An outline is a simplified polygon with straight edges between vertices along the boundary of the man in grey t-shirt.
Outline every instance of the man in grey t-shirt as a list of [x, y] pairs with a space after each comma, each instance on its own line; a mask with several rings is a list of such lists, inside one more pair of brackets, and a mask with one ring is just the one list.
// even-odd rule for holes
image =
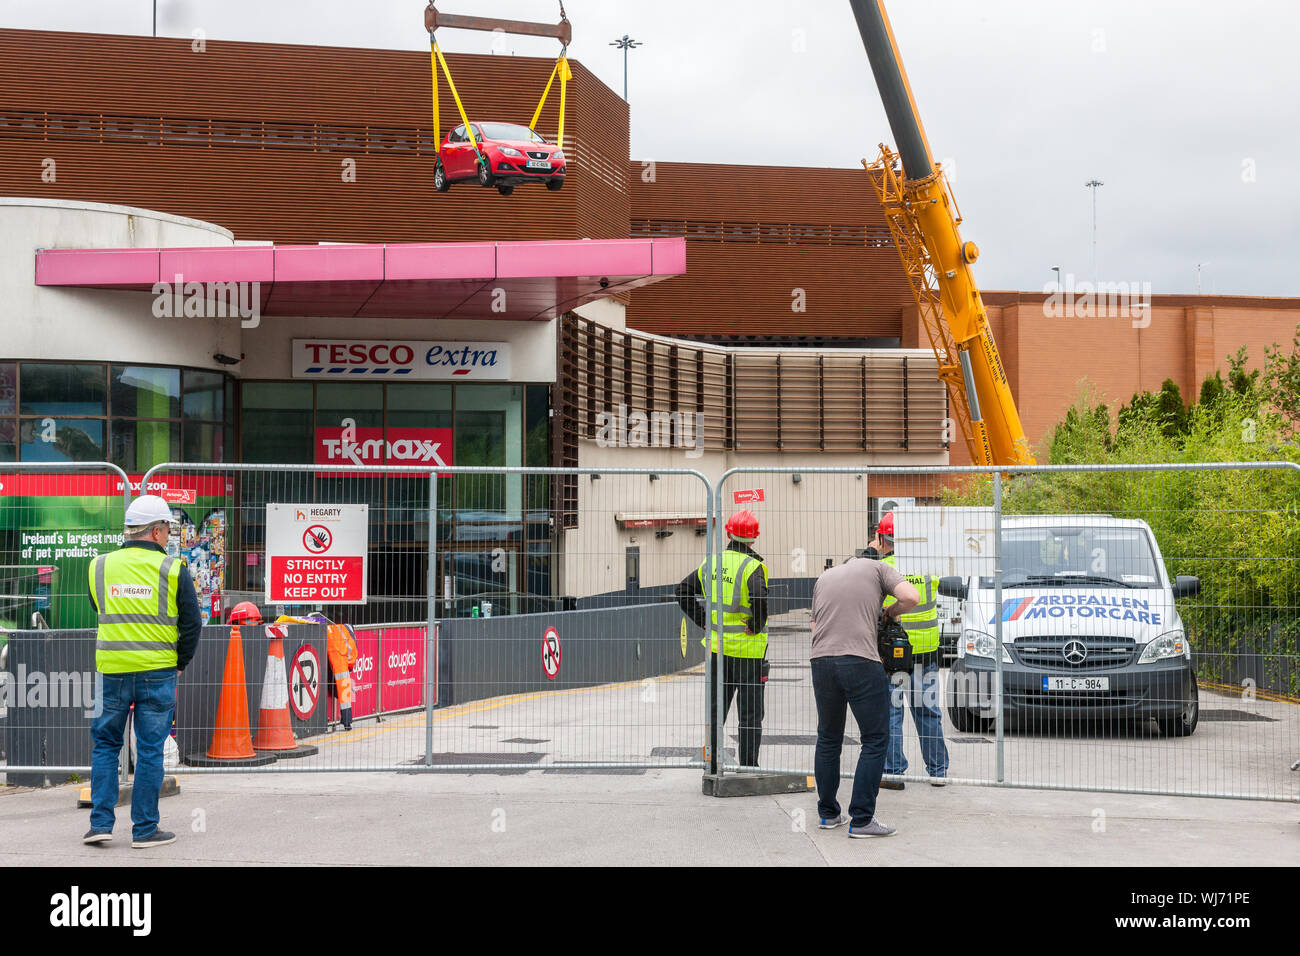
[[815, 761], [820, 827], [828, 830], [846, 822], [836, 797], [847, 707], [852, 708], [862, 741], [849, 810], [849, 837], [886, 836], [896, 832], [875, 819], [875, 806], [889, 740], [889, 682], [881, 661], [877, 644], [877, 621], [886, 595], [892, 594], [896, 600], [886, 612], [895, 617], [913, 610], [921, 600], [916, 588], [892, 567], [868, 558], [855, 558], [822, 572], [813, 591], [811, 669], [819, 722]]

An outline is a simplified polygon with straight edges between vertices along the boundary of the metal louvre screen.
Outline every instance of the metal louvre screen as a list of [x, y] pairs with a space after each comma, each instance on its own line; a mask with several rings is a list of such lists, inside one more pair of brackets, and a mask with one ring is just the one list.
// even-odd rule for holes
[[[753, 509], [763, 527], [758, 545], [770, 572], [769, 677], [764, 687], [757, 768], [813, 775], [819, 728], [812, 627], [816, 578], [870, 546], [894, 555], [895, 566], [918, 590], [922, 608], [903, 617], [914, 666], [889, 676], [888, 734], [882, 738], [879, 709], [866, 708], [856, 716], [872, 721], [871, 759], [880, 759], [888, 781], [923, 784], [941, 776], [954, 783], [1284, 800], [1296, 800], [1287, 770], [1300, 752], [1300, 673], [1297, 669], [1300, 572], [1300, 469], [1288, 464], [1036, 468], [1014, 473], [956, 469], [733, 469], [718, 484], [719, 523], [738, 506]], [[863, 737], [850, 702], [836, 770], [852, 779]], [[832, 620], [823, 609], [823, 640], [844, 637], [843, 616]], [[830, 578], [819, 599], [844, 604], [846, 591]], [[743, 737], [734, 705], [725, 734], [729, 746]], [[822, 717], [824, 736], [832, 737], [837, 717]], [[878, 534], [887, 513], [894, 535]]]

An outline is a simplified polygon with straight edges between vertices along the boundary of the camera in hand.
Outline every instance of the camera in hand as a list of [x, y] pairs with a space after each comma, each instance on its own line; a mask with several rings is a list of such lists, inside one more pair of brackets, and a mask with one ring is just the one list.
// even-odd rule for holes
[[877, 629], [878, 646], [883, 666], [888, 673], [904, 672], [912, 670], [913, 658], [910, 640], [901, 623], [892, 616], [882, 612], [878, 620]]

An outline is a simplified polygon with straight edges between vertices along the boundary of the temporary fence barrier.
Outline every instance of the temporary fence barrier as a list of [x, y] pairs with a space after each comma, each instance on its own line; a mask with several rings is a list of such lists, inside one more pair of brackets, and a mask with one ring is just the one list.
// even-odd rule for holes
[[[674, 585], [727, 546], [722, 521], [742, 506], [757, 514], [769, 577], [768, 665], [757, 769], [812, 775], [818, 724], [810, 652], [810, 610], [817, 577], [870, 545], [883, 511], [894, 513], [896, 564], [939, 609], [941, 648], [913, 682], [885, 779], [924, 784], [940, 770], [948, 782], [1015, 787], [1296, 800], [1287, 768], [1300, 752], [1296, 553], [1300, 553], [1300, 467], [1286, 462], [1182, 466], [1041, 466], [1017, 468], [732, 469], [713, 487], [695, 471], [299, 465], [160, 465], [143, 485], [170, 498], [181, 519], [180, 552], [188, 559], [210, 620], [178, 688], [176, 743], [185, 771], [634, 772], [663, 766], [735, 770], [741, 757], [737, 707], [711, 728], [706, 690], [726, 683], [674, 600]], [[14, 630], [8, 671], [22, 663], [27, 702], [33, 673], [60, 675], [60, 706], [7, 710], [4, 743], [11, 781], [25, 773], [49, 780], [88, 770], [94, 618], [85, 602], [83, 619], [57, 617], [55, 631]], [[307, 618], [315, 610], [355, 628], [358, 645], [351, 732], [329, 719], [329, 628]], [[33, 499], [12, 497], [8, 483], [0, 499], [12, 553], [52, 546], [27, 537], [57, 525], [31, 509], [63, 506], [47, 488]], [[238, 758], [225, 740], [257, 739], [261, 714], [289, 708], [288, 728], [305, 755]], [[114, 545], [130, 480], [111, 466], [78, 465], [120, 479], [101, 518], [100, 545]], [[348, 551], [355, 531], [309, 509], [344, 510], [366, 505], [362, 547]], [[257, 599], [263, 622], [226, 626], [234, 596]], [[364, 605], [300, 597], [314, 588], [364, 588]], [[851, 713], [837, 772], [851, 778], [860, 738]], [[71, 614], [85, 589], [54, 587], [48, 599]], [[294, 524], [296, 506], [308, 506], [288, 545], [274, 522]], [[270, 576], [277, 576], [280, 601], [266, 601]], [[708, 584], [700, 588], [705, 615], [713, 613]]]
[[[891, 686], [892, 737], [884, 755], [886, 780], [924, 784], [941, 775], [951, 783], [1296, 801], [1288, 766], [1300, 752], [1300, 570], [1300, 464], [1266, 462], [1233, 464], [968, 468], [736, 468], [717, 484], [715, 510], [748, 506], [762, 521], [761, 549], [776, 587], [769, 630], [769, 666], [758, 769], [813, 775], [818, 729], [810, 644], [812, 589], [819, 574], [874, 544], [881, 515], [893, 512], [895, 564], [937, 609], [943, 647]], [[858, 755], [858, 728], [851, 713], [837, 769], [851, 779]], [[930, 622], [913, 620], [903, 625], [923, 635]]]
[[[93, 557], [121, 545], [125, 509], [133, 494], [132, 481], [121, 468], [105, 462], [33, 461], [0, 463], [0, 748], [5, 752], [0, 771], [12, 783], [16, 741], [34, 741], [28, 728], [40, 728], [40, 741], [50, 747], [41, 760], [66, 764], [55, 771], [88, 774], [90, 761], [74, 760], [65, 744], [71, 725], [54, 703], [65, 700], [70, 706], [93, 696], [94, 668], [92, 633], [89, 657], [72, 668], [56, 629], [94, 626], [95, 612], [88, 599], [88, 566]], [[78, 439], [74, 428], [49, 435], [56, 448]], [[30, 751], [24, 751], [17, 761], [30, 760]], [[120, 764], [123, 775], [126, 767], [125, 749]]]
[[[522, 766], [561, 770], [702, 766], [704, 758], [702, 650], [699, 631], [683, 623], [671, 593], [676, 582], [703, 562], [711, 517], [709, 483], [690, 470], [467, 467], [416, 468], [380, 465], [237, 465], [169, 463], [152, 468], [145, 481], [185, 504], [189, 527], [210, 530], [182, 543], [210, 614], [229, 615], [234, 598], [256, 598], [266, 628], [282, 618], [290, 633], [315, 612], [354, 628], [359, 656], [351, 675], [355, 697], [351, 732], [331, 720], [315, 754], [258, 766], [253, 770], [518, 770]], [[329, 629], [304, 644], [305, 670], [285, 641], [290, 706], [337, 715], [329, 700]], [[241, 638], [250, 720], [258, 714], [257, 659], [266, 656], [267, 639], [245, 624]], [[193, 675], [190, 691], [213, 715], [225, 676], [224, 664]], [[226, 659], [227, 631], [208, 625], [202, 635], [215, 658]], [[205, 772], [245, 768], [232, 764], [199, 767]]]

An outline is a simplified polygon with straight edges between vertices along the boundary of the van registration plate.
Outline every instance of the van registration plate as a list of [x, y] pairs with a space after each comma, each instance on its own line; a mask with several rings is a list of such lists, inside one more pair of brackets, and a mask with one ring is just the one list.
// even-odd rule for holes
[[1042, 677], [1044, 691], [1070, 691], [1101, 692], [1109, 690], [1109, 677], [1051, 677], [1046, 676]]

